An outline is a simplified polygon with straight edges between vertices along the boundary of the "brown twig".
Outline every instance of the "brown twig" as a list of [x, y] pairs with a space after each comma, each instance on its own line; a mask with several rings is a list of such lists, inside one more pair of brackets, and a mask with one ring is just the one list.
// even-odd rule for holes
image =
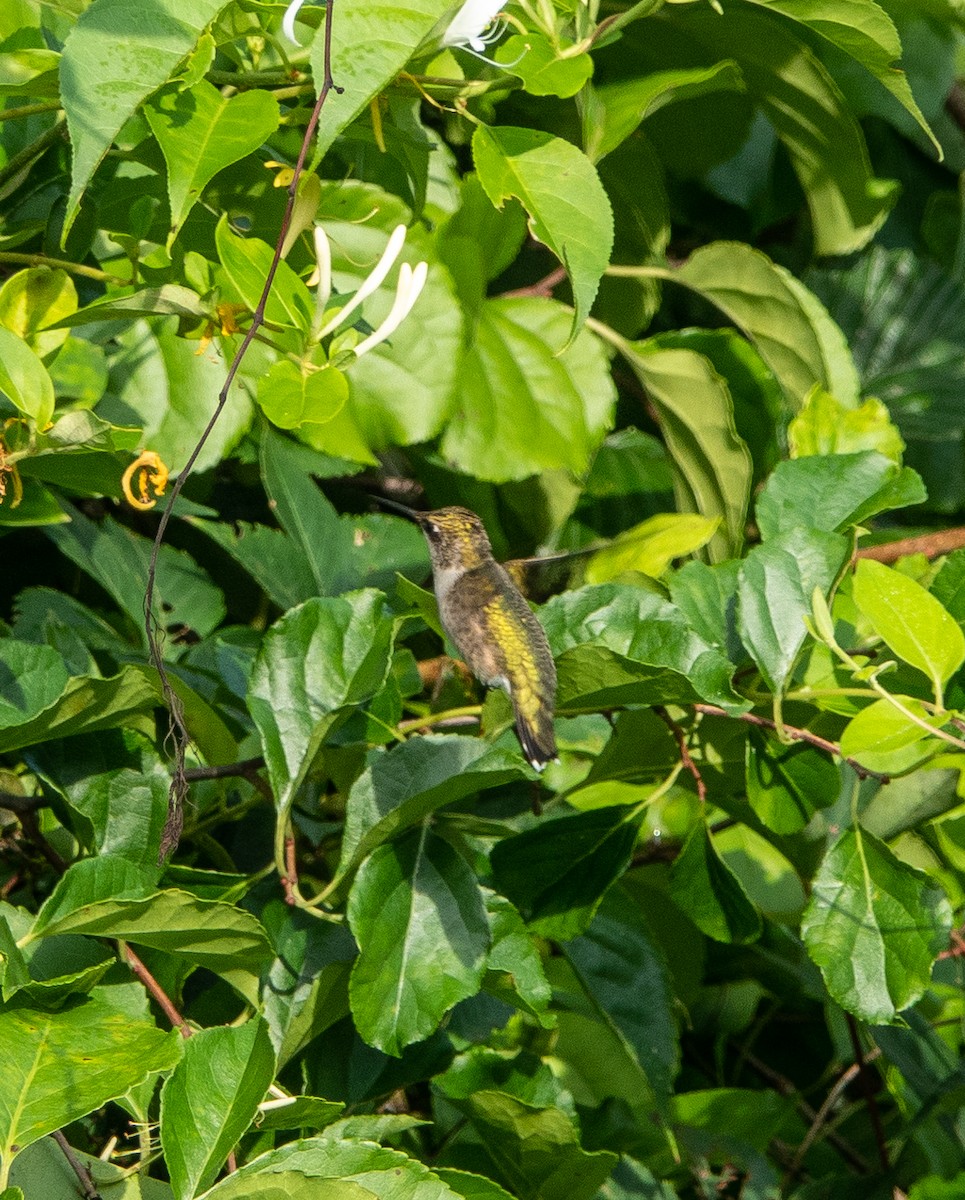
[[669, 728], [677, 744], [683, 766], [694, 777], [698, 798], [702, 804], [706, 801], [707, 789], [699, 769], [690, 754], [687, 744], [687, 735], [683, 728], [673, 719], [662, 705], [655, 705], [653, 711]]
[[61, 1131], [55, 1131], [51, 1136], [59, 1146], [79, 1180], [85, 1200], [102, 1200], [88, 1168], [81, 1162]]
[[188, 787], [185, 771], [185, 759], [190, 740], [181, 703], [173, 689], [164, 664], [154, 607], [155, 586], [160, 549], [178, 497], [196, 461], [227, 404], [229, 392], [245, 355], [265, 319], [265, 309], [280, 261], [310, 143], [318, 123], [323, 105], [331, 91], [342, 92], [335, 85], [331, 73], [331, 32], [335, 0], [328, 0], [324, 33], [324, 78], [305, 132], [289, 186], [286, 206], [272, 258], [261, 294], [250, 324], [230, 364], [213, 413], [173, 485], [158, 525], [150, 557], [145, 595], [145, 627], [150, 659], [158, 673], [164, 700], [169, 712], [169, 733], [174, 747], [174, 767], [169, 794], [169, 811], [161, 841], [159, 859], [162, 863], [178, 842], [183, 824], [183, 806]]
[[965, 527], [957, 527], [927, 534], [910, 537], [891, 542], [859, 549], [856, 553], [857, 559], [871, 559], [884, 563], [893, 563], [902, 557], [914, 554], [923, 554], [930, 560], [965, 546]]
[[865, 1101], [872, 1126], [882, 1168], [886, 1172], [890, 1171], [891, 1164], [879, 1107], [870, 1076], [856, 1021], [852, 1015], [846, 1012], [845, 1018], [853, 1048], [859, 1080], [865, 1097]]
[[952, 929], [950, 936], [951, 945], [948, 949], [939, 953], [937, 957], [938, 960], [961, 957], [965, 957], [965, 929]]
[[263, 756], [257, 756], [237, 763], [184, 769], [184, 779], [189, 782], [204, 780], [210, 780], [233, 777], [242, 777], [248, 779], [266, 765]]
[[[797, 1151], [788, 1174], [792, 1177], [800, 1171], [801, 1163], [816, 1140], [821, 1131], [826, 1125], [831, 1112], [836, 1106], [842, 1094], [858, 1075], [860, 1070], [858, 1064], [851, 1064], [838, 1078], [823, 1101]], [[880, 1054], [880, 1050], [874, 1050], [864, 1058], [865, 1065]], [[863, 1170], [869, 1170], [866, 1163]]]
[[500, 298], [539, 297], [550, 297], [555, 287], [566, 279], [566, 268], [561, 265], [555, 268], [544, 277], [533, 284], [501, 293]]
[[296, 892], [298, 885], [298, 878], [294, 836], [290, 833], [285, 839], [285, 858], [286, 874], [281, 880], [286, 903], [292, 907], [296, 904]]
[[[851, 758], [844, 756], [837, 744], [805, 729], [785, 724], [782, 728], [784, 733], [793, 740], [804, 742], [835, 756], [840, 758], [850, 766], [861, 779], [871, 778], [883, 783], [890, 783], [891, 776], [865, 767]], [[749, 712], [733, 714], [718, 706], [702, 703], [695, 703], [692, 707], [697, 711], [709, 715], [736, 718], [746, 723], [774, 731], [778, 728], [775, 721]]]
[[6, 809], [16, 814], [31, 813], [47, 806], [47, 802], [42, 795], [24, 796], [0, 790], [0, 809]]
[[162, 1010], [172, 1026], [177, 1029], [185, 1039], [191, 1038], [193, 1032], [189, 1025], [143, 962], [127, 943], [121, 942], [123, 952], [132, 971], [143, 984]]

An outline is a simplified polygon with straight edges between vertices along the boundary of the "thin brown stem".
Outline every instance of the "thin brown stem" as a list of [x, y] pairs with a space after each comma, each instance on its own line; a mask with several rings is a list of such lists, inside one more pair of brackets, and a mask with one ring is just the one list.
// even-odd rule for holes
[[120, 942], [124, 955], [132, 971], [155, 1000], [173, 1027], [177, 1029], [185, 1039], [191, 1037], [193, 1032], [189, 1025], [143, 962], [127, 943]]
[[918, 536], [910, 537], [891, 542], [859, 549], [856, 553], [856, 559], [871, 559], [884, 563], [893, 563], [902, 557], [914, 554], [923, 554], [930, 560], [965, 546], [965, 527], [956, 527]]
[[185, 769], [184, 776], [188, 782], [235, 777], [249, 778], [252, 774], [266, 766], [263, 756], [257, 756], [246, 760], [231, 764]]
[[532, 297], [550, 297], [555, 287], [566, 279], [566, 269], [561, 264], [544, 277], [533, 284], [501, 293], [501, 298]]
[[890, 1171], [891, 1164], [879, 1107], [875, 1093], [856, 1022], [853, 1016], [846, 1012], [845, 1018], [855, 1057], [855, 1065], [858, 1070], [858, 1078], [864, 1093], [865, 1101], [874, 1134], [882, 1169], [886, 1172]]
[[86, 1200], [102, 1200], [88, 1169], [80, 1160], [61, 1131], [55, 1131], [51, 1136], [61, 1149], [69, 1164], [77, 1176], [82, 1189], [82, 1193]]
[[[782, 727], [784, 734], [793, 740], [804, 742], [835, 756], [840, 758], [850, 766], [860, 778], [871, 778], [883, 783], [890, 783], [891, 776], [869, 769], [852, 759], [843, 755], [839, 746], [835, 743], [803, 728], [791, 726], [785, 723]], [[693, 708], [697, 711], [709, 715], [735, 718], [752, 725], [776, 731], [777, 727], [776, 721], [749, 712], [733, 714], [718, 706], [702, 703], [694, 703]]]
[[662, 705], [656, 705], [652, 711], [668, 726], [677, 744], [683, 766], [694, 778], [698, 797], [701, 803], [705, 802], [707, 794], [706, 786], [699, 769], [690, 754], [687, 744], [687, 735], [683, 728], [673, 719]]
[[298, 887], [298, 878], [294, 836], [290, 833], [285, 839], [284, 850], [286, 873], [281, 882], [283, 887], [286, 903], [291, 906], [297, 905], [296, 894]]
[[170, 682], [164, 662], [154, 605], [158, 559], [174, 506], [193, 467], [226, 406], [230, 390], [248, 349], [265, 320], [265, 309], [280, 262], [311, 140], [317, 127], [323, 105], [332, 89], [338, 91], [331, 76], [331, 32], [335, 0], [328, 0], [325, 19], [324, 46], [324, 78], [303, 138], [293, 174], [287, 190], [287, 202], [271, 262], [252, 320], [230, 364], [213, 413], [173, 485], [158, 525], [150, 557], [145, 595], [145, 629], [151, 661], [158, 673], [163, 696], [169, 712], [169, 729], [174, 751], [174, 767], [169, 795], [169, 809], [158, 858], [163, 862], [178, 842], [183, 824], [183, 807], [188, 788], [185, 763], [190, 738], [181, 703]]

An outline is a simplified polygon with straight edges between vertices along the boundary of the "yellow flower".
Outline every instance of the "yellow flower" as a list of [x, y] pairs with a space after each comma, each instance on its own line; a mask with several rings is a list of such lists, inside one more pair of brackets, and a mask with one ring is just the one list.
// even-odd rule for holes
[[[168, 481], [169, 472], [167, 467], [156, 452], [145, 450], [126, 469], [122, 478], [122, 488], [125, 496], [131, 506], [139, 510], [146, 511], [154, 507], [159, 497], [163, 495]], [[138, 496], [133, 495], [132, 484], [136, 474]], [[149, 489], [155, 493], [152, 499]]]

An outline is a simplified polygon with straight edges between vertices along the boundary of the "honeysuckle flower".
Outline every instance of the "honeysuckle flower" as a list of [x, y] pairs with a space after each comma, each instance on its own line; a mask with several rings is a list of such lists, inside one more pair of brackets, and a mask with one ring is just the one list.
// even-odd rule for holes
[[[376, 266], [365, 279], [351, 300], [325, 323], [321, 322], [331, 294], [331, 251], [327, 236], [321, 227], [316, 227], [314, 235], [317, 265], [307, 284], [316, 286], [316, 316], [312, 332], [314, 341], [318, 341], [346, 322], [346, 318], [382, 285], [402, 250], [407, 228], [401, 224], [394, 229]], [[406, 262], [400, 265], [395, 298], [388, 314], [378, 327], [353, 349], [357, 357], [387, 339], [397, 328], [412, 309], [426, 282], [428, 265], [424, 260], [413, 267]]]
[[[163, 495], [168, 481], [169, 471], [157, 452], [144, 450], [126, 469], [122, 478], [122, 489], [129, 504], [140, 510], [148, 510], [154, 507], [159, 497]], [[138, 494], [136, 497], [131, 485], [137, 473]], [[152, 499], [149, 488], [155, 493]]]
[[294, 44], [299, 46], [302, 44], [296, 36], [295, 31], [295, 21], [299, 11], [307, 0], [292, 0], [285, 12], [282, 22], [282, 30], [285, 36]]
[[504, 26], [500, 22], [491, 30], [504, 0], [466, 0], [447, 27], [442, 38], [442, 45], [446, 47], [459, 47], [473, 51], [479, 54], [500, 35]]

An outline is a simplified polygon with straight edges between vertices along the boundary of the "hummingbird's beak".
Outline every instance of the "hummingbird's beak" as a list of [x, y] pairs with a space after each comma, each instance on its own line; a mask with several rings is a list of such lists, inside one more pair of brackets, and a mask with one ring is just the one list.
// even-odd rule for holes
[[395, 512], [409, 520], [421, 526], [424, 518], [423, 514], [401, 503], [383, 496], [373, 495], [372, 499], [380, 506]]

